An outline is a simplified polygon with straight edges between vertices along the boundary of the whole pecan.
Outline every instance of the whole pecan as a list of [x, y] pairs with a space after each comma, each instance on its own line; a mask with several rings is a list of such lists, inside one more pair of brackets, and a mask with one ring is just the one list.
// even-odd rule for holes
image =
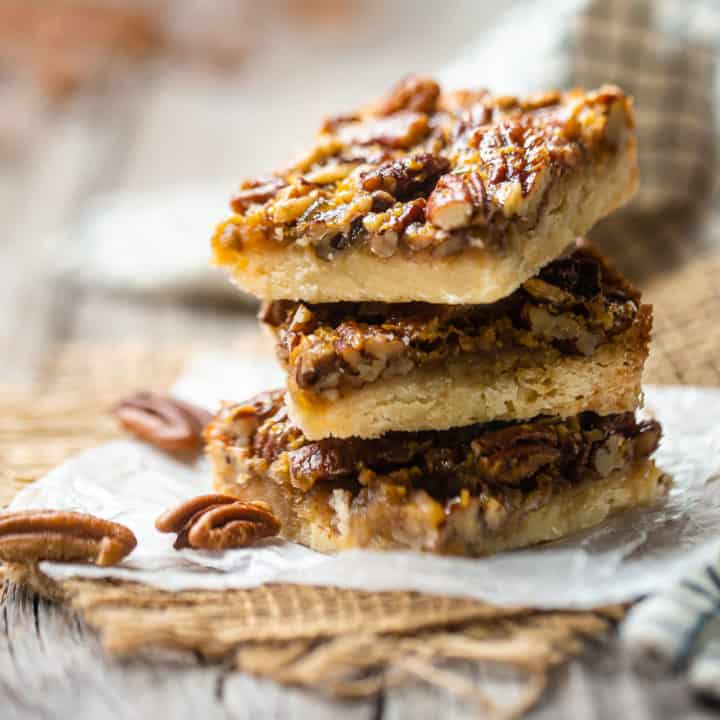
[[156, 521], [156, 527], [159, 531], [169, 533], [178, 533], [173, 547], [180, 549], [188, 547], [198, 549], [217, 550], [246, 547], [263, 538], [276, 535], [280, 529], [279, 521], [270, 508], [265, 503], [251, 503], [240, 501], [233, 497], [217, 494], [209, 494], [192, 498], [173, 509], [162, 514]]
[[133, 533], [125, 526], [87, 514], [69, 511], [51, 510], [26, 510], [0, 514], [0, 559], [6, 562], [26, 563], [44, 560], [89, 563], [104, 566], [116, 564], [135, 548], [137, 541]]
[[163, 450], [170, 452], [183, 452], [200, 451], [203, 446], [202, 430], [212, 419], [212, 414], [203, 409], [175, 398], [171, 395], [145, 391], [140, 391], [116, 404], [111, 411], [124, 428], [141, 439]]

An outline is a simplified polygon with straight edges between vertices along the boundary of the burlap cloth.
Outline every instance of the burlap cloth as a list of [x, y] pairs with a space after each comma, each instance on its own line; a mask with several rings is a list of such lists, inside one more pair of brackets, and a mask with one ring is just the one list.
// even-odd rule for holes
[[[341, 696], [368, 695], [412, 677], [439, 685], [497, 711], [497, 707], [462, 675], [454, 673], [451, 660], [510, 667], [524, 678], [524, 689], [512, 707], [502, 709], [503, 716], [515, 716], [531, 706], [541, 694], [550, 668], [581, 650], [583, 638], [605, 633], [622, 614], [622, 608], [605, 608], [592, 612], [545, 612], [501, 608], [470, 600], [430, 596], [407, 592], [372, 593], [330, 588], [270, 585], [255, 589], [217, 592], [165, 592], [128, 582], [77, 580], [55, 583], [33, 570], [6, 567], [8, 582], [23, 581], [66, 604], [97, 630], [107, 651], [118, 655], [137, 654], [159, 649], [190, 652], [208, 659], [232, 659], [238, 668], [278, 681]], [[6, 504], [16, 491], [70, 455], [119, 435], [105, 411], [118, 397], [139, 387], [165, 388], [175, 378], [189, 354], [160, 355], [146, 348], [81, 346], [57, 347], [31, 390], [0, 389], [0, 503]], [[715, 319], [720, 316], [720, 255], [695, 262], [646, 285], [645, 298], [656, 303], [654, 347], [646, 370], [646, 382], [720, 385], [720, 327]]]

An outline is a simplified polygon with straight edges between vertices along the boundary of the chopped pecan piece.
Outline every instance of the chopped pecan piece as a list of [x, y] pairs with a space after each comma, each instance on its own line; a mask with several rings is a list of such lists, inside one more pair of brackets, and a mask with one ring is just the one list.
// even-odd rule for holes
[[638, 429], [634, 447], [634, 454], [637, 459], [649, 456], [658, 447], [662, 433], [662, 429], [659, 423], [653, 420], [643, 421], [638, 424]]
[[389, 116], [365, 120], [360, 123], [355, 123], [342, 127], [339, 132], [340, 139], [347, 144], [368, 145], [376, 143], [391, 148], [408, 149], [421, 140], [427, 133], [429, 129], [427, 114], [408, 111], [402, 111]]
[[523, 283], [522, 287], [527, 292], [535, 299], [548, 302], [554, 305], [561, 306], [564, 304], [575, 302], [575, 298], [572, 294], [557, 286], [547, 282], [537, 277], [533, 277]]
[[438, 183], [428, 199], [427, 208], [427, 217], [432, 224], [443, 229], [449, 230], [466, 226], [473, 214], [473, 204], [463, 178], [458, 175], [445, 175]]
[[598, 296], [602, 291], [602, 280], [601, 269], [598, 263], [588, 259], [570, 257], [553, 262], [542, 269], [539, 274], [540, 279], [574, 295], [586, 298], [592, 298]]
[[33, 563], [45, 560], [53, 561], [89, 563], [104, 566], [116, 564], [135, 548], [137, 541], [133, 533], [126, 526], [87, 514], [57, 510], [26, 510], [0, 514], [0, 559], [6, 562]]
[[258, 316], [258, 320], [263, 323], [273, 326], [279, 326], [285, 321], [290, 311], [295, 311], [296, 303], [290, 300], [276, 300], [274, 301], [265, 301], [261, 304]]
[[261, 423], [276, 411], [274, 407], [276, 391], [269, 391], [255, 395], [251, 402], [244, 404], [224, 404], [215, 420], [206, 426], [203, 435], [209, 441], [216, 431], [216, 427], [219, 423], [232, 425], [233, 433], [239, 440], [244, 437], [246, 445], [250, 442], [253, 434]]
[[413, 223], [423, 223], [425, 219], [426, 200], [423, 198], [418, 198], [404, 205], [401, 212], [392, 222], [392, 229], [397, 232], [400, 232]]
[[306, 491], [313, 487], [316, 483], [339, 479], [352, 473], [353, 468], [352, 449], [352, 444], [340, 442], [331, 439], [309, 444], [288, 453], [290, 482], [299, 489]]
[[381, 165], [363, 175], [361, 181], [362, 188], [369, 192], [384, 192], [398, 199], [403, 199], [432, 185], [439, 176], [446, 172], [450, 166], [449, 161], [444, 157], [430, 153], [422, 153]]
[[156, 529], [165, 533], [178, 533], [174, 545], [175, 549], [187, 548], [217, 550], [246, 547], [263, 538], [277, 535], [280, 529], [280, 522], [266, 503], [253, 503], [243, 502], [229, 496], [214, 494], [209, 494], [190, 499], [177, 507], [161, 515], [156, 521]]
[[338, 127], [344, 124], [360, 121], [362, 117], [357, 113], [342, 113], [330, 116], [325, 119], [321, 127], [321, 132], [332, 134], [338, 129]]
[[202, 431], [212, 418], [211, 414], [203, 409], [182, 401], [167, 394], [141, 391], [116, 404], [111, 411], [124, 428], [141, 439], [163, 450], [170, 452], [185, 452], [200, 451], [203, 446]]
[[378, 115], [390, 115], [405, 110], [427, 113], [431, 113], [435, 111], [440, 92], [439, 86], [435, 80], [427, 76], [411, 75], [403, 79], [391, 91], [387, 97], [380, 105], [377, 110]]
[[592, 332], [583, 324], [581, 320], [569, 313], [554, 314], [545, 308], [537, 306], [525, 306], [522, 313], [531, 330], [537, 337], [547, 341], [553, 341], [565, 346], [570, 350], [586, 356], [591, 356], [603, 339], [603, 335], [600, 331]]
[[478, 458], [478, 473], [488, 482], [499, 484], [515, 485], [531, 477], [539, 470], [545, 466], [558, 461], [562, 455], [561, 449], [545, 445], [520, 444], [495, 453], [491, 455]]
[[486, 197], [484, 183], [478, 173], [470, 173], [463, 175], [447, 174], [440, 178], [435, 188], [428, 198], [427, 207], [427, 217], [432, 224], [445, 230], [450, 230], [467, 226], [475, 214], [479, 210], [485, 211], [486, 203]]
[[256, 203], [261, 204], [273, 198], [287, 183], [280, 178], [273, 178], [265, 181], [250, 181], [233, 196], [230, 203], [232, 210], [239, 214], [243, 213], [251, 205]]
[[481, 122], [489, 122], [491, 115], [490, 94], [487, 89], [479, 88], [477, 89], [467, 89], [451, 91], [442, 94], [438, 104], [441, 111], [461, 114], [464, 111], [471, 108], [484, 106], [488, 108], [488, 114]]
[[526, 111], [539, 109], [558, 104], [561, 100], [561, 95], [559, 91], [554, 90], [553, 90], [536, 93], [525, 98], [521, 102], [521, 108]]
[[393, 205], [396, 199], [389, 193], [383, 190], [377, 190], [372, 192], [371, 196], [372, 202], [371, 210], [377, 213], [385, 211]]
[[273, 219], [276, 223], [283, 224], [290, 223], [300, 218], [315, 200], [312, 196], [303, 196], [305, 197], [288, 198], [275, 203], [273, 210]]
[[472, 448], [476, 455], [491, 455], [497, 452], [522, 443], [529, 444], [536, 446], [540, 445], [557, 446], [558, 442], [555, 430], [551, 425], [533, 424], [514, 425], [492, 432], [486, 433], [473, 441]]

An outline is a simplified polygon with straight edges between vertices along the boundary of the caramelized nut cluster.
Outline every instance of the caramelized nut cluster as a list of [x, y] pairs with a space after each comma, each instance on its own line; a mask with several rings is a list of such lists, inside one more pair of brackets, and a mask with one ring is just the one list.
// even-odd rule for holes
[[582, 164], [615, 152], [632, 123], [631, 101], [616, 87], [607, 86], [593, 92], [549, 92], [525, 98], [494, 96], [485, 91], [443, 92], [432, 78], [413, 76], [406, 78], [381, 102], [357, 112], [327, 120], [313, 149], [291, 167], [269, 178], [244, 181], [230, 204], [236, 214], [219, 227], [213, 242], [219, 256], [258, 242], [295, 243], [313, 248], [321, 258], [329, 259], [348, 247], [361, 246], [384, 258], [399, 252], [428, 252], [441, 257], [469, 247], [500, 243], [510, 222], [519, 222], [530, 228], [536, 224], [552, 183]]

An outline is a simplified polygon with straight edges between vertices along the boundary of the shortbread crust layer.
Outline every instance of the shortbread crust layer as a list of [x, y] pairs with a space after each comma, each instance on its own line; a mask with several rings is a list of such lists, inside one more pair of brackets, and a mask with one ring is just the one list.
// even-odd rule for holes
[[639, 344], [649, 331], [650, 315], [641, 314], [639, 323], [617, 341], [600, 347], [592, 357], [561, 356], [555, 351], [524, 352], [514, 351], [491, 363], [460, 358], [447, 363], [441, 372], [435, 368], [420, 368], [408, 374], [368, 386], [333, 402], [311, 400], [306, 403], [304, 395], [290, 395], [288, 403], [291, 416], [310, 439], [358, 437], [373, 438], [392, 430], [442, 430], [471, 423], [532, 418], [539, 414], [569, 417], [587, 409], [602, 414], [632, 411], [638, 407], [641, 397], [641, 376], [647, 353], [647, 344]]

